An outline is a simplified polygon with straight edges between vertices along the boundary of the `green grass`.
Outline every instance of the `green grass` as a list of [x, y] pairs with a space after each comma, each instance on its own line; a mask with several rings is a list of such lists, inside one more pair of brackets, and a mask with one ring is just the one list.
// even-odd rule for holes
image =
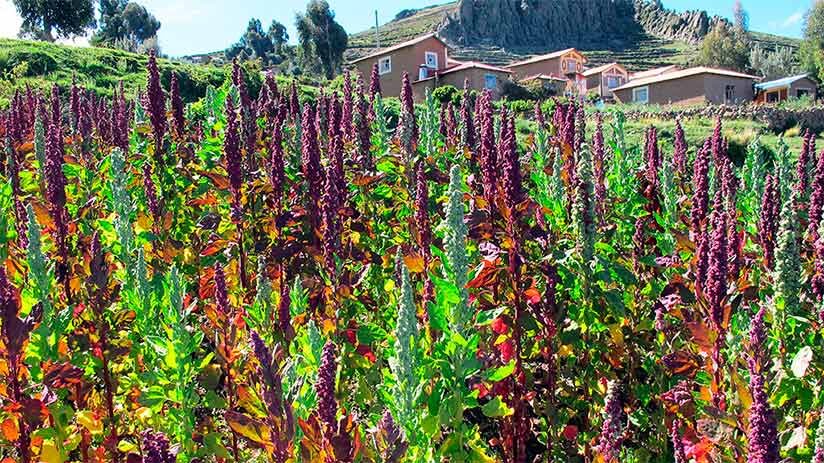
[[[30, 86], [37, 89], [43, 89], [56, 83], [63, 88], [69, 88], [75, 75], [79, 84], [102, 95], [110, 95], [121, 81], [130, 94], [134, 94], [138, 88], [145, 87], [145, 76], [146, 56], [113, 49], [86, 47], [77, 47], [22, 40], [0, 39], [0, 106], [4, 105], [15, 90]], [[203, 96], [209, 85], [220, 86], [228, 74], [225, 68], [185, 64], [167, 60], [159, 60], [163, 80], [167, 88], [173, 71], [178, 74], [183, 97], [188, 101], [194, 101]]]
[[[79, 85], [104, 96], [110, 96], [122, 80], [127, 95], [134, 96], [140, 88], [145, 88], [147, 56], [114, 49], [89, 47], [79, 47], [24, 40], [0, 39], [0, 108], [5, 108], [15, 91], [30, 87], [36, 90], [47, 90], [55, 83], [63, 90], [68, 90], [74, 76]], [[192, 64], [166, 59], [158, 59], [163, 87], [169, 89], [172, 73], [177, 74], [182, 98], [188, 103], [197, 101], [204, 97], [209, 86], [219, 87], [231, 76], [231, 64], [221, 66]], [[259, 62], [245, 62], [247, 84], [250, 94], [256, 98], [263, 79]], [[317, 82], [311, 75], [298, 79], [301, 98], [312, 98], [317, 92]], [[278, 87], [285, 90], [291, 85], [293, 78], [277, 75]]]

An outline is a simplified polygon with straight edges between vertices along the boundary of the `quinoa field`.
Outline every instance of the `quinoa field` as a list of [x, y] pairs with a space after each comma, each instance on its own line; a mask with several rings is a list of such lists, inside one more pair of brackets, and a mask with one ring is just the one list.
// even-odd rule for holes
[[[513, 113], [486, 93], [462, 92], [459, 104], [441, 104], [431, 96], [416, 106], [406, 77], [398, 118], [388, 112], [376, 76], [346, 75], [340, 90], [305, 94], [268, 74], [258, 94], [251, 93], [242, 67], [197, 102], [184, 106], [176, 74], [165, 89], [152, 54], [137, 98], [120, 89], [107, 98], [74, 84], [68, 91], [19, 90], [0, 118], [0, 463], [373, 462], [824, 463], [824, 154], [817, 153], [815, 134], [805, 133], [799, 150], [777, 137], [755, 138], [745, 146], [730, 142], [721, 119], [696, 142], [688, 142], [680, 120], [665, 135], [650, 124], [642, 137], [628, 135], [620, 110], [591, 111], [562, 101], [546, 101], [528, 115]], [[526, 117], [530, 130], [515, 128]]]

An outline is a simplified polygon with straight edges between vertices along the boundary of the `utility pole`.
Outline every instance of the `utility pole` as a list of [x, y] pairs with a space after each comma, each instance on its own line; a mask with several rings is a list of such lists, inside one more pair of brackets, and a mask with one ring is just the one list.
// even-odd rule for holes
[[379, 29], [378, 12], [379, 11], [375, 10], [375, 27], [376, 47], [378, 49], [380, 49], [380, 42]]

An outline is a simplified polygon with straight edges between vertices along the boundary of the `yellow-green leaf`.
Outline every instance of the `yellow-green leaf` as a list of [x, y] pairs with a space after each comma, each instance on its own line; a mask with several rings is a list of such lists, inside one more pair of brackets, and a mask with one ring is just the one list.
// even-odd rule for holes
[[77, 419], [77, 423], [84, 427], [93, 435], [97, 435], [102, 433], [103, 429], [103, 425], [102, 420], [95, 416], [94, 412], [87, 410], [83, 410], [76, 414]]

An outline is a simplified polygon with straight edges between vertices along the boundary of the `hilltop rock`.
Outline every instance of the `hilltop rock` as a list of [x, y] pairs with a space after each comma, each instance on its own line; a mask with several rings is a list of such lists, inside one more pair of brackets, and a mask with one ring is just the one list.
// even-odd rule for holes
[[[450, 44], [450, 57], [461, 60], [476, 60], [498, 65], [569, 47], [575, 47], [585, 52], [591, 66], [617, 61], [636, 70], [672, 64], [686, 64], [691, 60], [701, 39], [718, 23], [727, 20], [702, 11], [676, 12], [665, 9], [660, 0], [457, 0], [414, 10], [403, 10], [392, 20], [381, 25], [377, 33], [373, 28], [351, 36], [345, 58], [353, 60], [375, 51], [377, 43], [384, 47], [412, 39], [426, 33], [436, 32]], [[753, 40], [771, 50], [778, 45], [796, 48], [798, 44], [786, 38], [753, 33]]]
[[726, 21], [719, 17], [709, 17], [705, 11], [691, 11], [680, 13], [666, 10], [659, 1], [651, 0], [460, 0], [455, 9], [448, 14], [439, 29], [444, 37], [458, 45], [494, 45], [507, 48], [540, 47], [612, 47], [632, 42], [641, 34], [645, 33], [657, 38], [698, 43], [717, 22]]
[[681, 13], [677, 13], [664, 9], [659, 2], [638, 0], [635, 3], [635, 18], [637, 22], [648, 34], [660, 38], [684, 41], [695, 45], [702, 40], [705, 35], [719, 23], [728, 21], [718, 16], [709, 17], [706, 11], [693, 10]]
[[456, 9], [447, 16], [440, 29], [442, 36], [455, 43], [466, 46], [492, 44], [502, 47], [557, 47], [595, 45], [610, 41], [627, 41], [642, 30], [634, 20], [635, 7], [631, 0], [461, 0]]

